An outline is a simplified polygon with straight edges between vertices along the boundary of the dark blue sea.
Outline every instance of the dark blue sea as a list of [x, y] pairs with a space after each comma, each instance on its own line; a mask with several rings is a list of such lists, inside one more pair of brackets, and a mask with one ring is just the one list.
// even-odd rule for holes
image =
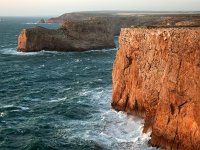
[[[17, 39], [21, 29], [37, 26], [36, 22], [42, 18], [23, 18], [1, 17], [0, 22], [0, 150], [130, 150], [146, 150], [154, 148], [148, 146], [148, 142], [149, 136], [142, 133], [143, 120], [139, 119], [135, 117], [126, 115], [126, 113], [114, 111], [111, 107], [112, 81], [111, 77], [112, 67], [115, 57], [117, 49], [109, 49], [90, 51], [78, 53], [45, 52], [27, 53], [17, 52]], [[43, 24], [42, 26], [49, 28], [57, 28], [59, 24]], [[116, 45], [119, 38], [115, 37]]]

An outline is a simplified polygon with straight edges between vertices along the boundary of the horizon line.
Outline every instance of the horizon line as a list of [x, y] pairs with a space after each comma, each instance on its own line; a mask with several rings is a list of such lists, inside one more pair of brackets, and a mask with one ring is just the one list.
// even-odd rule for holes
[[200, 10], [166, 10], [162, 11], [156, 10], [157, 11], [153, 10], [85, 10], [81, 11], [75, 11], [65, 12], [61, 14], [57, 15], [53, 14], [55, 15], [27, 15], [29, 16], [21, 15], [4, 15], [0, 16], [1, 17], [46, 17], [44, 18], [51, 17], [59, 17], [61, 15], [69, 13], [74, 13], [89, 12], [130, 12], [141, 13], [145, 14], [152, 13], [173, 13], [171, 14], [175, 13], [174, 14], [180, 13], [181, 15], [181, 13], [185, 14], [183, 13], [190, 14], [200, 14]]

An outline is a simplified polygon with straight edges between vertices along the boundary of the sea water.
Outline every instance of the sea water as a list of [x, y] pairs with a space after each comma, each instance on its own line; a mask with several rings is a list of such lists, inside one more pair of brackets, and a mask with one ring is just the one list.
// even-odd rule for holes
[[[112, 82], [111, 76], [113, 63], [118, 48], [90, 51], [78, 53], [44, 52], [28, 53], [16, 52], [18, 34], [19, 36], [21, 29], [37, 26], [36, 22], [41, 18], [6, 18], [4, 17], [0, 23], [0, 150], [93, 150], [146, 150], [155, 149], [148, 145], [149, 135], [142, 133], [143, 120], [133, 116], [129, 116], [123, 112], [117, 112], [111, 108]], [[52, 24], [41, 25], [50, 28], [56, 28], [60, 25]], [[115, 37], [116, 45], [118, 39]]]

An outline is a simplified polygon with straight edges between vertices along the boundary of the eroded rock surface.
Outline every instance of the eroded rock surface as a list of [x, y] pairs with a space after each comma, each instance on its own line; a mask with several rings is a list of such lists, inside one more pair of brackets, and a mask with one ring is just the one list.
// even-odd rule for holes
[[112, 76], [113, 80], [113, 88], [112, 105], [115, 109], [124, 111], [142, 116], [145, 120], [144, 133], [150, 128], [152, 131], [150, 143], [154, 146], [158, 146], [165, 149], [184, 150], [200, 150], [200, 27], [180, 27], [168, 28], [162, 27], [158, 28], [152, 27], [154, 28], [128, 28], [122, 29], [119, 41], [120, 43], [120, 47], [117, 53], [116, 59], [114, 63]]
[[63, 51], [81, 51], [98, 49], [111, 48], [115, 47], [113, 36], [113, 33], [110, 26], [108, 22], [104, 21], [92, 20], [88, 21], [72, 22], [69, 21], [64, 24], [61, 28], [56, 30], [39, 27], [27, 29], [22, 30], [22, 31], [18, 39], [18, 51], [28, 52], [32, 52], [44, 50]]

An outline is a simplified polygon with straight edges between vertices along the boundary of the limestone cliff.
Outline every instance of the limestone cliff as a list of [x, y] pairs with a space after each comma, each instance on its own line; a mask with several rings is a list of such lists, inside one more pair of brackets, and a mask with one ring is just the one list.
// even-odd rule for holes
[[142, 116], [145, 119], [144, 132], [151, 128], [152, 131], [150, 143], [154, 146], [158, 146], [166, 149], [181, 150], [200, 150], [200, 27], [158, 27], [139, 27], [137, 28], [128, 28], [122, 29], [119, 41], [120, 45], [113, 68], [113, 72], [112, 76], [113, 80], [113, 86], [112, 105], [115, 109], [124, 111]]
[[56, 30], [39, 27], [27, 29], [22, 30], [22, 31], [18, 39], [18, 51], [28, 52], [41, 51], [39, 50], [68, 51], [81, 51], [99, 49], [107, 48], [111, 48], [115, 47], [113, 36], [109, 23], [105, 21], [91, 20], [90, 21], [70, 22], [69, 21], [64, 24], [61, 28]]

